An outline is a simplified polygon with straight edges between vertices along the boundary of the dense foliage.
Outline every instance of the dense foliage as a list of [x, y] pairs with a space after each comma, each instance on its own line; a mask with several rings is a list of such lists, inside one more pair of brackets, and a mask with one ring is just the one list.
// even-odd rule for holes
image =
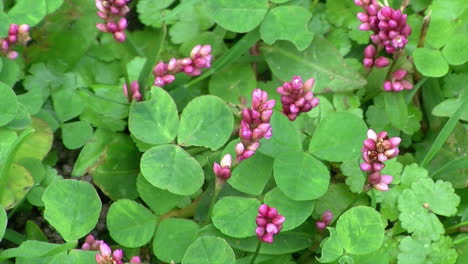
[[314, 263], [367, 264], [468, 264], [468, 175], [467, 144], [468, 98], [468, 1], [462, 0], [190, 0], [7, 0], [0, 2], [0, 263], [120, 264], [125, 263], [238, 264], [310, 264]]

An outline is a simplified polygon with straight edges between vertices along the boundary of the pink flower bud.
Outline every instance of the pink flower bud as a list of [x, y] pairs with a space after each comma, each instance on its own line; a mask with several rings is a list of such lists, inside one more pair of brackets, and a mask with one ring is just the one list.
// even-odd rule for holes
[[370, 58], [364, 58], [363, 60], [363, 64], [365, 68], [372, 68], [373, 64], [374, 64], [374, 60]]
[[18, 27], [20, 27], [16, 24], [11, 24], [9, 28], [9, 30], [8, 34], [11, 35], [17, 35], [18, 33]]
[[391, 91], [392, 89], [392, 83], [389, 81], [385, 81], [384, 84], [384, 90], [387, 91]]
[[125, 30], [127, 27], [128, 23], [126, 19], [125, 18], [121, 18], [118, 23], [118, 30], [121, 31]]
[[126, 36], [124, 32], [115, 32], [114, 34], [113, 32], [114, 39], [118, 41], [119, 42], [124, 42], [126, 38]]
[[363, 31], [367, 31], [371, 29], [371, 27], [369, 23], [363, 23], [359, 26], [359, 30]]
[[136, 256], [135, 256], [130, 259], [130, 263], [136, 264], [140, 264], [141, 262], [140, 257]]
[[322, 221], [318, 221], [314, 224], [316, 224], [316, 228], [319, 230], [324, 230], [327, 226], [325, 222]]
[[103, 257], [109, 257], [111, 256], [112, 252], [109, 246], [105, 243], [101, 243], [99, 250], [100, 250], [100, 255]]
[[113, 254], [113, 259], [117, 261], [121, 260], [123, 256], [123, 251], [120, 249], [118, 249], [114, 251]]
[[374, 45], [368, 45], [364, 50], [364, 56], [367, 58], [374, 58], [374, 57], [376, 54], [376, 49]]
[[399, 81], [403, 79], [407, 74], [407, 71], [403, 69], [399, 69], [392, 73], [393, 78], [395, 78], [395, 80]]
[[389, 60], [385, 57], [382, 56], [378, 57], [375, 61], [375, 66], [378, 68], [383, 68], [389, 65]]
[[237, 155], [241, 155], [244, 151], [245, 149], [243, 144], [242, 143], [238, 143], [237, 145], [236, 143], [235, 150]]
[[221, 167], [228, 168], [230, 168], [232, 163], [232, 158], [230, 154], [227, 154], [222, 158], [221, 163]]
[[10, 51], [7, 53], [7, 57], [12, 60], [16, 59], [18, 56], [18, 52], [14, 51]]
[[25, 34], [29, 32], [30, 28], [30, 26], [26, 24], [23, 24], [19, 26], [18, 29], [18, 33], [21, 34]]

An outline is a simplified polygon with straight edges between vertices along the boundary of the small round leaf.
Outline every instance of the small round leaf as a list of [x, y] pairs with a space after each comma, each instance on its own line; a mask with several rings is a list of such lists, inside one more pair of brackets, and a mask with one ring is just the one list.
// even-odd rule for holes
[[152, 214], [150, 210], [138, 203], [134, 201], [126, 199], [122, 199], [112, 204], [109, 209], [106, 220], [108, 229], [112, 238], [121, 245], [128, 247], [139, 247], [144, 245], [149, 242], [152, 237], [153, 237], [156, 226], [156, 216]]
[[235, 32], [248, 32], [258, 26], [263, 19], [269, 8], [268, 0], [207, 0], [207, 6], [210, 14], [217, 24], [226, 29]]
[[0, 99], [1, 97], [0, 104], [0, 126], [2, 126], [8, 123], [14, 119], [16, 115], [17, 111], [17, 99], [15, 94], [12, 89], [2, 82], [0, 82]]
[[204, 236], [199, 238], [189, 246], [182, 260], [182, 264], [235, 264], [236, 262], [234, 252], [226, 241], [220, 238], [211, 236]]
[[309, 151], [315, 156], [321, 159], [329, 161], [340, 162], [348, 160], [355, 157], [358, 158], [362, 145], [362, 143], [366, 137], [367, 127], [364, 121], [360, 118], [348, 112], [336, 112], [330, 114], [320, 122], [310, 142]]
[[279, 40], [287, 40], [294, 43], [298, 50], [302, 50], [308, 47], [313, 38], [313, 33], [308, 30], [308, 23], [312, 16], [312, 14], [305, 8], [298, 6], [294, 6], [280, 6], [270, 10], [263, 21], [260, 28], [260, 33], [263, 40], [270, 45]]
[[69, 149], [76, 149], [82, 147], [88, 140], [92, 136], [93, 130], [92, 126], [88, 122], [84, 121], [79, 121], [75, 122], [67, 123], [62, 126], [62, 136], [64, 145]]
[[279, 188], [285, 195], [294, 200], [313, 200], [318, 198], [325, 194], [328, 188], [330, 176], [328, 169], [318, 160], [309, 154], [299, 151], [294, 152], [286, 152], [276, 157], [274, 163], [274, 178]]
[[196, 192], [202, 185], [204, 181], [203, 171], [198, 162], [180, 147], [173, 145], [161, 145], [150, 148], [143, 154], [140, 165], [141, 171], [146, 180], [156, 187], [180, 195], [190, 195]]
[[265, 196], [265, 203], [272, 207], [277, 208], [278, 212], [286, 218], [286, 221], [284, 222], [282, 231], [287, 231], [293, 229], [298, 226], [305, 222], [311, 214], [314, 207], [314, 201], [296, 201], [289, 198], [283, 194], [279, 188], [275, 188], [268, 192]]
[[372, 252], [380, 248], [384, 239], [384, 228], [381, 216], [375, 209], [363, 206], [358, 206], [350, 209], [341, 215], [337, 222], [336, 231], [344, 249], [351, 254], [362, 255]]
[[233, 128], [234, 120], [229, 108], [221, 99], [215, 96], [208, 95], [198, 97], [191, 101], [185, 108], [182, 114], [178, 131], [178, 143], [185, 146], [203, 146], [214, 150], [219, 148], [224, 145], [231, 135]]
[[214, 226], [220, 230], [224, 234], [232, 237], [241, 238], [247, 237], [255, 235], [256, 224], [255, 219], [257, 215], [257, 211], [260, 204], [259, 200], [242, 197], [235, 197], [225, 197], [216, 203], [214, 207], [212, 219]]
[[185, 252], [192, 242], [196, 239], [199, 226], [193, 221], [185, 219], [171, 218], [162, 221], [157, 229], [153, 243], [153, 251], [158, 258], [166, 262], [170, 262], [171, 260], [177, 263], [181, 262]]
[[141, 199], [153, 210], [157, 215], [161, 215], [169, 211], [177, 206], [185, 197], [185, 196], [176, 195], [166, 190], [158, 189], [160, 188], [155, 187], [150, 183], [140, 174], [139, 174], [136, 182], [138, 194], [139, 194]]
[[468, 36], [465, 34], [457, 34], [449, 39], [446, 46], [443, 48], [442, 53], [450, 65], [459, 65], [463, 64], [468, 61]]
[[449, 69], [449, 66], [439, 50], [434, 50], [426, 48], [417, 48], [413, 53], [414, 63], [418, 71], [425, 76], [432, 77], [441, 77], [447, 74]]
[[99, 197], [92, 185], [87, 182], [72, 180], [58, 180], [49, 185], [45, 191], [42, 198], [45, 206], [44, 217], [60, 234], [66, 241], [76, 240], [85, 236], [94, 228], [98, 221], [102, 205]]
[[129, 120], [129, 130], [136, 138], [146, 143], [153, 144], [162, 144], [169, 143], [174, 139], [177, 134], [178, 120], [178, 113], [176, 105], [171, 96], [162, 88], [154, 87], [151, 91], [151, 100], [140, 102], [133, 102], [130, 109]]

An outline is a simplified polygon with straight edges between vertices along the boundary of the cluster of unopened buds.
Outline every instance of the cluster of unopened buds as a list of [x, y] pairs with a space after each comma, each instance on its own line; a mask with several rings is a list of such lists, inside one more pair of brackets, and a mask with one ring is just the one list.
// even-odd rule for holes
[[333, 215], [331, 211], [330, 210], [326, 210], [321, 216], [321, 219], [317, 221], [316, 222], [316, 228], [319, 230], [323, 230], [328, 226], [329, 226], [333, 219]]
[[231, 172], [232, 158], [230, 154], [226, 154], [222, 159], [219, 165], [216, 161], [213, 166], [213, 171], [217, 178], [218, 178], [225, 181], [229, 179], [231, 176]]
[[[135, 100], [136, 101], [140, 101], [142, 100], [142, 96], [140, 92], [140, 89], [138, 81], [133, 81], [130, 85], [130, 90], [131, 98]], [[130, 102], [129, 93], [128, 95], [129, 92], [128, 89], [127, 84], [123, 84], [122, 89], [123, 87], [123, 92], [126, 98], [128, 98]]]
[[102, 18], [106, 23], [98, 23], [96, 26], [100, 31], [113, 34], [114, 39], [120, 42], [124, 42], [126, 38], [125, 32], [124, 31], [127, 27], [128, 23], [125, 16], [129, 11], [127, 4], [130, 0], [96, 0], [96, 6], [99, 11], [97, 12], [98, 16]]
[[377, 45], [384, 48], [387, 53], [391, 54], [401, 49], [403, 49], [408, 42], [408, 37], [411, 33], [411, 28], [407, 23], [407, 14], [403, 14], [399, 9], [395, 10], [388, 6], [383, 7], [375, 0], [355, 0], [355, 4], [362, 7], [365, 12], [361, 12], [357, 14], [357, 18], [363, 23], [358, 28], [365, 31], [372, 30], [374, 34], [371, 35], [372, 42]]
[[203, 68], [207, 68], [211, 67], [211, 62], [212, 58], [211, 51], [211, 45], [198, 45], [193, 48], [191, 52], [190, 57], [179, 59], [171, 58], [167, 64], [161, 61], [153, 68], [153, 74], [155, 78], [154, 85], [161, 87], [168, 84], [172, 83], [175, 79], [175, 73], [183, 72], [190, 76], [196, 76], [200, 75]]
[[414, 87], [413, 86], [409, 81], [404, 79], [407, 75], [407, 71], [403, 69], [399, 69], [392, 73], [392, 77], [391, 80], [388, 80], [384, 82], [384, 86], [383, 86], [385, 91], [391, 91], [398, 92], [404, 90], [410, 90]]
[[281, 100], [283, 112], [292, 122], [302, 113], [307, 112], [316, 107], [319, 103], [319, 98], [313, 96], [313, 92], [311, 90], [314, 84], [315, 80], [314, 78], [310, 78], [303, 84], [301, 77], [297, 76], [293, 76], [291, 82], [286, 82], [281, 86], [277, 88], [277, 92], [281, 95]]
[[[102, 240], [96, 240], [93, 235], [88, 235], [85, 240], [82, 246], [82, 249], [85, 250], [100, 251], [96, 255], [95, 259], [97, 264], [123, 264], [123, 250], [119, 249], [112, 251], [110, 247]], [[130, 259], [128, 263], [138, 264], [142, 262], [138, 256], [135, 256]]]
[[0, 38], [0, 48], [2, 54], [10, 59], [16, 59], [18, 56], [18, 52], [11, 49], [15, 44], [24, 45], [30, 40], [29, 31], [30, 27], [26, 24], [19, 25], [15, 24], [11, 24], [9, 28], [8, 35], [6, 38]]
[[363, 64], [366, 68], [370, 69], [374, 66], [377, 68], [383, 68], [389, 65], [389, 59], [383, 56], [378, 56], [380, 57], [375, 58], [377, 54], [375, 46], [371, 44], [367, 46], [364, 50], [364, 55]]
[[260, 140], [263, 138], [269, 139], [272, 135], [272, 131], [270, 123], [270, 120], [273, 113], [273, 108], [275, 104], [275, 100], [268, 100], [268, 93], [259, 89], [255, 89], [252, 94], [252, 101], [251, 108], [244, 108], [242, 111], [242, 119], [240, 124], [239, 135], [241, 142], [234, 147], [237, 155], [236, 160], [241, 161], [250, 157], [254, 154], [260, 145]]
[[256, 234], [259, 240], [263, 242], [269, 243], [273, 243], [274, 239], [274, 235], [278, 234], [281, 230], [283, 226], [282, 226], [285, 221], [285, 216], [280, 215], [276, 209], [265, 204], [262, 204], [258, 210], [258, 214], [256, 218], [256, 222], [257, 226], [256, 230]]
[[364, 161], [360, 166], [361, 170], [368, 172], [368, 183], [376, 189], [383, 191], [387, 191], [389, 189], [388, 185], [393, 181], [393, 177], [389, 175], [382, 175], [381, 170], [385, 167], [384, 162], [397, 156], [399, 153], [398, 147], [401, 141], [401, 138], [397, 137], [388, 138], [388, 133], [384, 131], [377, 134], [373, 129], [369, 129], [367, 133], [367, 139], [363, 141], [362, 156]]

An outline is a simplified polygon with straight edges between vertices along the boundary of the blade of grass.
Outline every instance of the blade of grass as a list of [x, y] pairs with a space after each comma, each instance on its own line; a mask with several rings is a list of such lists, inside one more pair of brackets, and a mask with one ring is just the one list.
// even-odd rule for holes
[[423, 167], [428, 164], [427, 163], [431, 161], [432, 159], [437, 153], [439, 151], [450, 135], [455, 127], [462, 113], [468, 102], [468, 96], [464, 97], [463, 102], [457, 110], [449, 119], [444, 126], [435, 140], [421, 163], [421, 166]]

